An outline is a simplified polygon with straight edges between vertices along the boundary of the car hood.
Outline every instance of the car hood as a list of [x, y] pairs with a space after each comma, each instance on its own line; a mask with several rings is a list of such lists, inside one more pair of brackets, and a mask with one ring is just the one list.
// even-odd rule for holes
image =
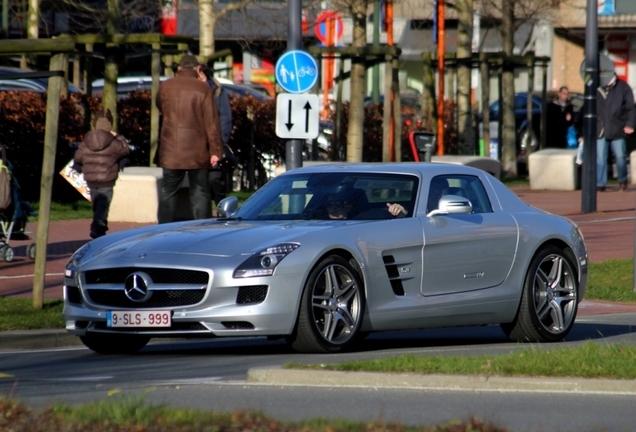
[[[304, 221], [266, 222], [242, 221], [204, 221], [154, 226], [150, 228], [141, 228], [105, 236], [94, 241], [96, 248], [93, 258], [108, 255], [110, 259], [127, 256], [145, 254], [149, 256], [153, 254], [187, 254], [229, 257], [238, 255], [255, 253], [265, 248], [287, 241], [297, 241], [303, 234], [330, 229], [344, 228], [345, 226], [357, 222]], [[107, 242], [108, 237], [112, 240]]]

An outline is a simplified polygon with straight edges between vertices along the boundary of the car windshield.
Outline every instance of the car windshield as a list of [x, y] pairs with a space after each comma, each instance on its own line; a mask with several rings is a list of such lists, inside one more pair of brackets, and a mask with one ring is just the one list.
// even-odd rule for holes
[[389, 213], [387, 204], [399, 204], [406, 210], [408, 217], [412, 216], [419, 183], [419, 179], [415, 175], [368, 173], [317, 173], [313, 172], [284, 175], [275, 178], [252, 195], [232, 217], [244, 220], [332, 220], [336, 219], [359, 220], [373, 220], [390, 219], [394, 217]]

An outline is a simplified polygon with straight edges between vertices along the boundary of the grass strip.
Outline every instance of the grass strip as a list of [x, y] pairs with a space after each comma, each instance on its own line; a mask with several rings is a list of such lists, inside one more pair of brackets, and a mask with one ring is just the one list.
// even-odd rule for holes
[[19, 402], [9, 398], [0, 398], [0, 429], [15, 432], [69, 432], [73, 431], [92, 432], [232, 432], [414, 432], [504, 432], [508, 430], [472, 417], [466, 420], [454, 420], [441, 425], [412, 427], [397, 423], [369, 422], [357, 422], [341, 420], [312, 419], [296, 422], [282, 422], [271, 418], [259, 412], [243, 412], [221, 413], [203, 410], [170, 408], [164, 405], [154, 405], [146, 402], [144, 396], [118, 396], [80, 406], [57, 405], [41, 411], [34, 411]]
[[520, 349], [508, 354], [475, 356], [423, 356], [405, 355], [382, 359], [351, 361], [334, 364], [305, 365], [297, 363], [287, 363], [284, 368], [322, 370], [381, 372], [390, 373], [445, 374], [500, 376], [570, 377], [589, 378], [636, 379], [636, 346], [604, 344], [588, 341], [579, 346], [568, 348], [539, 349], [535, 347], [520, 345]]
[[43, 307], [41, 310], [33, 308], [33, 302], [31, 298], [0, 297], [0, 331], [15, 330], [52, 329], [56, 328], [60, 329], [64, 329], [64, 320], [62, 314], [63, 304], [63, 300], [51, 300], [43, 302]]

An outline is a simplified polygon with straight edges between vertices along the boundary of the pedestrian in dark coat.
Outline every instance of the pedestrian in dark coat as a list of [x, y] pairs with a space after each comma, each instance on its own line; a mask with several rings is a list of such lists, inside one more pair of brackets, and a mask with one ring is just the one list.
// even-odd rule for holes
[[633, 91], [627, 83], [614, 75], [607, 85], [598, 87], [597, 102], [597, 190], [603, 192], [606, 187], [608, 172], [608, 151], [610, 146], [615, 158], [620, 191], [627, 190], [626, 141], [626, 135], [632, 134], [636, 125], [636, 110], [634, 106]]
[[208, 85], [198, 79], [196, 71], [198, 60], [193, 55], [183, 55], [179, 63], [179, 67], [175, 77], [167, 80], [160, 85], [156, 100], [156, 104], [162, 116], [162, 123], [157, 161], [163, 172], [162, 184], [159, 200], [158, 219], [159, 223], [174, 222], [179, 189], [186, 174], [188, 175], [190, 194], [190, 202], [194, 219], [211, 218], [211, 198], [208, 183], [208, 170], [218, 164], [221, 159], [223, 146], [217, 108], [212, 91]]
[[90, 238], [96, 238], [105, 235], [108, 228], [107, 222], [110, 205], [113, 195], [113, 189], [118, 176], [121, 160], [131, 152], [126, 138], [111, 129], [113, 118], [109, 109], [98, 111], [94, 118], [94, 129], [88, 132], [85, 136], [74, 156], [74, 162], [81, 165], [84, 178], [90, 191], [93, 214], [93, 218], [90, 228]]
[[221, 163], [209, 170], [208, 181], [212, 199], [217, 205], [222, 199], [226, 197], [228, 183], [231, 183], [231, 177], [235, 162], [231, 153], [232, 151], [229, 147], [229, 142], [233, 126], [232, 121], [232, 112], [228, 93], [223, 87], [220, 82], [212, 76], [210, 69], [207, 65], [201, 64], [197, 69], [198, 78], [208, 84], [213, 92], [219, 114], [221, 133], [224, 145], [224, 157]]
[[568, 128], [573, 125], [573, 106], [569, 99], [569, 90], [566, 86], [562, 86], [559, 90], [557, 96], [554, 100], [547, 104], [546, 115], [546, 146], [554, 148], [567, 148], [567, 138]]

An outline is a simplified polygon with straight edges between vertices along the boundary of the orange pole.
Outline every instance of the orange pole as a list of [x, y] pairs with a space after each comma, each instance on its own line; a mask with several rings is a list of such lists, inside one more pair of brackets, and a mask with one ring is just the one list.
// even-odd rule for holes
[[437, 106], [438, 110], [437, 133], [437, 155], [444, 155], [444, 77], [445, 55], [445, 0], [437, 0], [438, 8], [437, 15], [438, 37], [438, 95]]
[[[323, 97], [323, 119], [327, 118], [329, 110], [329, 96], [332, 86], [333, 88], [334, 72], [334, 58], [333, 54], [327, 54], [325, 57], [325, 69], [323, 90], [324, 88]], [[326, 41], [325, 45], [329, 47], [335, 46], [336, 34], [336, 20], [334, 15], [326, 20]]]
[[[389, 136], [389, 160], [394, 163], [395, 159], [395, 120], [394, 103], [395, 95], [393, 86], [391, 86], [391, 92], [390, 96], [391, 104], [390, 127]], [[387, 45], [390, 47], [394, 45], [393, 34], [393, 4], [392, 0], [386, 0], [386, 15]], [[385, 77], [385, 80], [388, 79], [392, 80], [392, 77]]]

